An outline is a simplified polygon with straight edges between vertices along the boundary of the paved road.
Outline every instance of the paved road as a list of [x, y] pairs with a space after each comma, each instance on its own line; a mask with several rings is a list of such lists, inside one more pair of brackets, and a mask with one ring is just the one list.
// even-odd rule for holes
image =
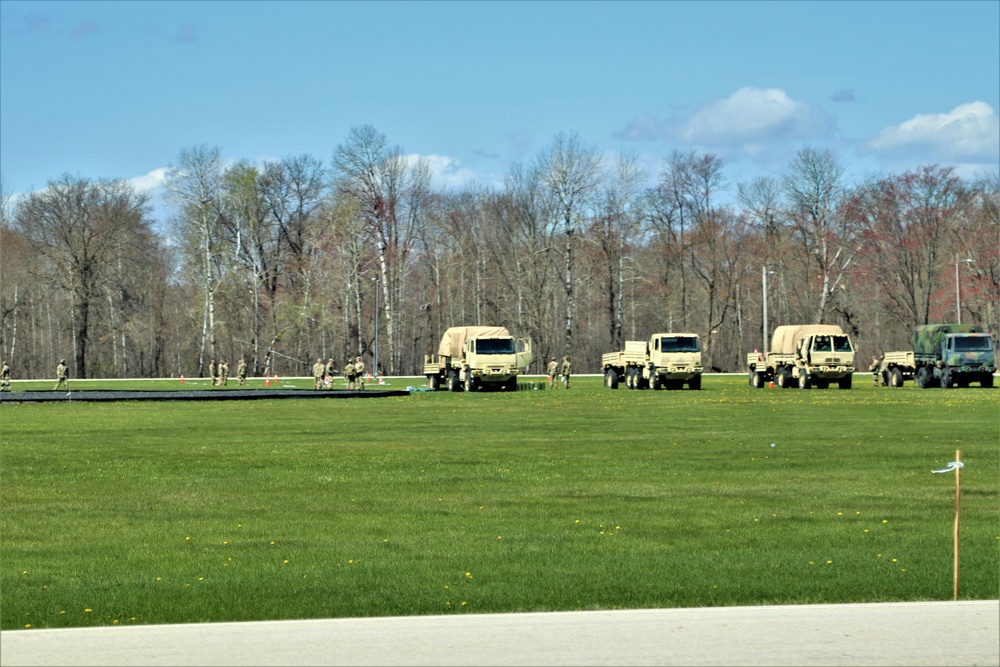
[[28, 665], [364, 665], [756, 665], [779, 666], [841, 665], [932, 666], [1000, 666], [1000, 601], [781, 606], [382, 618], [5, 631], [0, 634], [0, 663], [5, 667]]

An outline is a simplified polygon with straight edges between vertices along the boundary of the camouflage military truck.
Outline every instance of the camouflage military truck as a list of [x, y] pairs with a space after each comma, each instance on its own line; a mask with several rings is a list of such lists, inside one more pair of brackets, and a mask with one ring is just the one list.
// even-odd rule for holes
[[826, 389], [835, 381], [841, 389], [851, 389], [854, 369], [854, 347], [850, 338], [838, 325], [782, 325], [775, 329], [771, 342], [771, 349], [765, 353], [754, 352], [747, 355], [750, 386], [760, 388], [773, 381], [780, 388], [798, 387], [802, 389], [813, 387]]
[[428, 386], [435, 390], [444, 387], [452, 391], [475, 391], [481, 388], [490, 388], [516, 391], [518, 375], [530, 365], [532, 358], [530, 338], [513, 338], [506, 328], [490, 326], [465, 326], [447, 329], [440, 342], [437, 354], [424, 356], [424, 372]]
[[617, 389], [620, 381], [624, 381], [628, 389], [680, 389], [686, 383], [690, 389], [700, 389], [702, 374], [701, 346], [699, 335], [692, 333], [655, 333], [646, 341], [626, 341], [624, 351], [602, 354], [602, 365], [606, 388]]
[[991, 336], [979, 325], [939, 324], [915, 327], [912, 338], [913, 350], [888, 352], [884, 354], [879, 367], [884, 386], [901, 387], [905, 380], [915, 380], [920, 388], [938, 386], [945, 388], [969, 386], [970, 382], [979, 382], [982, 387], [992, 387], [996, 363], [995, 350]]

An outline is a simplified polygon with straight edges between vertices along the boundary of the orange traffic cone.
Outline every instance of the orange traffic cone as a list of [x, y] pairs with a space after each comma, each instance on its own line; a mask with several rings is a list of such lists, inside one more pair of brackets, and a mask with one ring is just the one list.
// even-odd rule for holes
[[182, 373], [180, 376], [180, 382], [182, 385], [185, 381], [185, 379]]
[[378, 377], [378, 383], [379, 385], [383, 385], [385, 384], [384, 379], [381, 375], [379, 376]]
[[265, 386], [270, 386], [270, 381], [269, 376], [266, 375], [265, 378]]

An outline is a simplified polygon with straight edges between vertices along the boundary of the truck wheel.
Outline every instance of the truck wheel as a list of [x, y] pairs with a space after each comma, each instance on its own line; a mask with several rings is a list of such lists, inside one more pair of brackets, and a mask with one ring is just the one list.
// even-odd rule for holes
[[940, 379], [940, 384], [941, 388], [946, 389], [952, 388], [953, 384], [952, 375], [951, 370], [947, 369], [942, 372]]
[[701, 390], [701, 384], [702, 376], [698, 375], [690, 379], [689, 383], [689, 389], [694, 390]]
[[464, 386], [464, 390], [469, 393], [478, 389], [478, 384], [472, 376], [467, 371]]
[[651, 384], [651, 389], [655, 391], [662, 390], [664, 387], [664, 383], [658, 374], [656, 374], [651, 377], [649, 381]]
[[989, 373], [983, 373], [980, 383], [982, 388], [992, 388], [994, 383], [993, 374]]
[[799, 369], [799, 388], [804, 390], [810, 388], [811, 384], [809, 379], [808, 372], [804, 369]]
[[926, 366], [921, 366], [916, 373], [916, 379], [917, 385], [921, 388], [929, 388], [932, 386], [933, 374], [931, 370]]
[[764, 384], [764, 377], [762, 373], [753, 372], [751, 373], [750, 382], [751, 386], [755, 388], [763, 388]]
[[628, 367], [626, 370], [626, 385], [629, 390], [634, 390], [639, 388], [639, 381], [640, 373], [636, 367]]
[[828, 389], [829, 385], [829, 380], [817, 379], [813, 382], [813, 386], [818, 389]]
[[427, 375], [427, 383], [430, 388], [435, 391], [439, 389], [440, 380], [438, 374]]
[[776, 383], [779, 388], [789, 388], [791, 381], [791, 375], [790, 370], [786, 367], [781, 367], [776, 374]]
[[894, 366], [889, 372], [889, 387], [902, 387], [904, 383], [902, 373], [900, 369]]
[[512, 377], [505, 383], [504, 388], [507, 391], [517, 391], [518, 387], [517, 379], [516, 377]]
[[607, 368], [605, 375], [605, 384], [606, 388], [611, 389], [618, 389], [618, 381], [619, 383], [617, 372], [612, 368]]
[[840, 389], [851, 389], [852, 385], [852, 381], [853, 375], [850, 374], [838, 380], [838, 385]]
[[449, 391], [456, 392], [460, 391], [462, 388], [457, 371], [452, 370], [449, 374], [448, 379], [448, 387]]

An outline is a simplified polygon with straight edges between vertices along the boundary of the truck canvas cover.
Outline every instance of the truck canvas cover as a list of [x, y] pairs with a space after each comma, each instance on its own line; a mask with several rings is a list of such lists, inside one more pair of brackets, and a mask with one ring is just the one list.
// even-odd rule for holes
[[772, 337], [771, 352], [779, 354], [793, 354], [796, 349], [796, 342], [801, 338], [814, 334], [822, 334], [843, 335], [844, 333], [841, 327], [837, 325], [812, 324], [814, 325], [790, 325], [780, 326], [776, 328]]
[[462, 352], [465, 341], [469, 338], [511, 337], [508, 331], [505, 327], [485, 326], [468, 326], [464, 327], [454, 327], [447, 329], [443, 335], [437, 352], [438, 356], [460, 357]]
[[944, 336], [951, 334], [980, 334], [984, 333], [983, 327], [979, 325], [964, 324], [938, 324], [919, 326], [915, 327], [913, 335], [913, 349], [918, 354], [934, 354], [939, 347]]

